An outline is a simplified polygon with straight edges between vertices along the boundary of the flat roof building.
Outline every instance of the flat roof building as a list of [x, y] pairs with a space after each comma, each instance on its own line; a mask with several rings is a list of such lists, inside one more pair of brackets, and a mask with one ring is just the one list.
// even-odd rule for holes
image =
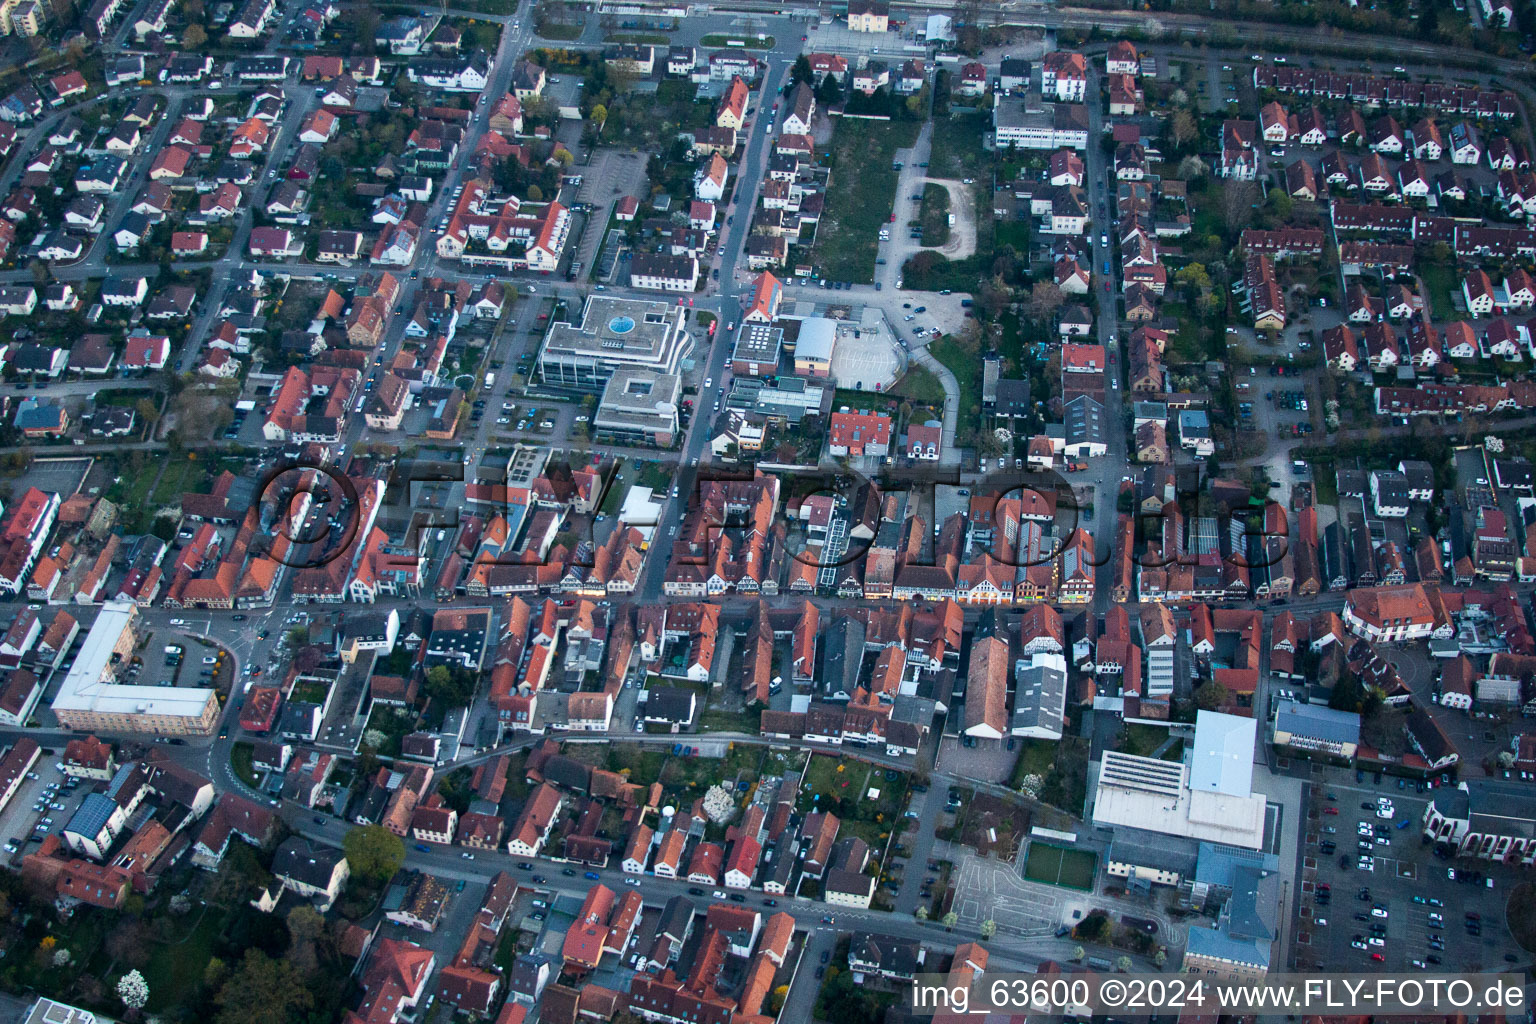
[[1252, 770], [1255, 752], [1256, 722], [1251, 718], [1206, 711], [1197, 713], [1196, 731], [1193, 746], [1189, 786], [1195, 792], [1209, 792], [1245, 798], [1251, 795]]
[[130, 663], [136, 641], [137, 607], [129, 602], [105, 602], [51, 705], [62, 725], [78, 731], [96, 733], [128, 732], [171, 736], [212, 734], [220, 710], [214, 689], [118, 683], [118, 673]]
[[540, 371], [543, 381], [550, 386], [601, 394], [612, 374], [620, 367], [638, 368], [664, 374], [676, 374], [684, 356], [692, 349], [692, 339], [684, 327], [687, 310], [667, 302], [594, 296], [587, 299], [578, 325], [559, 320], [550, 327], [540, 354]]
[[775, 374], [778, 370], [784, 332], [781, 328], [757, 322], [744, 322], [739, 328], [731, 358], [733, 373], [755, 376]]
[[676, 373], [660, 373], [636, 366], [622, 366], [615, 369], [604, 388], [593, 421], [594, 430], [599, 437], [611, 438], [620, 443], [670, 447], [678, 429], [681, 379]]
[[1094, 824], [1122, 826], [1256, 850], [1263, 847], [1266, 815], [1266, 799], [1250, 791], [1256, 725], [1252, 720], [1202, 711], [1198, 716], [1188, 764], [1109, 751], [1103, 755], [1092, 800]]

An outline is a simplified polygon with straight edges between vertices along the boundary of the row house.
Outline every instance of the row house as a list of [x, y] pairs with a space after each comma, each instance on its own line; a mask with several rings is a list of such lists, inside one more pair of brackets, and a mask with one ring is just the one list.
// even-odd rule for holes
[[1258, 64], [1253, 70], [1253, 83], [1257, 89], [1355, 102], [1369, 107], [1424, 108], [1443, 113], [1508, 120], [1515, 116], [1518, 104], [1514, 96], [1506, 90], [1491, 90], [1445, 82], [1424, 82], [1360, 73], [1345, 73], [1291, 66]]

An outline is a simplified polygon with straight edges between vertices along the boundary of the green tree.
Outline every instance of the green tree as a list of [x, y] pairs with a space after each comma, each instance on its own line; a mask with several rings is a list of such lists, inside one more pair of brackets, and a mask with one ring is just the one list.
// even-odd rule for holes
[[405, 851], [402, 839], [379, 824], [354, 827], [344, 836], [343, 849], [352, 873], [366, 879], [380, 883], [388, 880], [398, 871], [404, 859]]
[[206, 31], [201, 24], [194, 23], [187, 26], [182, 36], [182, 45], [184, 50], [198, 50], [205, 46], [208, 40]]
[[925, 905], [920, 905], [915, 912], [915, 918], [920, 921], [924, 921], [928, 920], [930, 913], [929, 908]]
[[1132, 959], [1128, 956], [1122, 955], [1116, 959], [1115, 964], [1116, 971], [1123, 973], [1130, 971], [1133, 965]]
[[1267, 198], [1267, 206], [1272, 217], [1278, 222], [1282, 224], [1290, 219], [1295, 204], [1291, 197], [1282, 189], [1276, 188], [1269, 191]]
[[1076, 928], [1077, 937], [1090, 941], [1103, 942], [1107, 940], [1112, 926], [1106, 913], [1102, 911], [1093, 911], [1086, 916]]
[[544, 196], [542, 189], [536, 184], [530, 184], [527, 189], [527, 199], [532, 202], [541, 202]]
[[305, 975], [313, 974], [318, 967], [319, 959], [318, 943], [325, 933], [326, 923], [324, 918], [309, 904], [296, 905], [289, 913], [286, 922], [290, 938], [287, 959]]
[[1159, 948], [1154, 955], [1153, 959], [1155, 964], [1160, 967], [1164, 966], [1167, 961], [1167, 955], [1165, 951]]
[[1203, 292], [1211, 288], [1212, 284], [1208, 269], [1202, 264], [1195, 261], [1181, 268], [1174, 275], [1177, 282], [1188, 285]]
[[806, 55], [802, 53], [793, 64], [789, 83], [785, 91], [786, 96], [790, 93], [796, 85], [803, 82], [814, 85], [814, 71]]
[[473, 694], [475, 676], [466, 670], [456, 666], [437, 665], [427, 670], [425, 691], [434, 701], [452, 708], [467, 706]]
[[990, 940], [995, 935], [997, 928], [995, 920], [989, 919], [982, 922], [979, 929], [980, 936], [984, 940]]
[[815, 94], [818, 103], [825, 108], [839, 104], [843, 97], [843, 88], [834, 75], [828, 73], [816, 87]]
[[1212, 679], [1195, 690], [1194, 696], [1197, 707], [1203, 710], [1216, 710], [1226, 705], [1230, 699], [1230, 693], [1225, 686]]
[[953, 911], [949, 911], [942, 917], [941, 922], [946, 929], [953, 928], [958, 921], [958, 917], [957, 913]]
[[225, 961], [217, 957], [211, 957], [204, 968], [202, 976], [202, 984], [210, 991], [218, 989], [227, 977], [229, 972], [228, 965]]
[[145, 397], [138, 400], [135, 404], [135, 411], [139, 418], [152, 426], [158, 421], [160, 414], [158, 403], [152, 398]]
[[287, 1024], [291, 1021], [304, 1019], [315, 1001], [300, 971], [290, 962], [273, 959], [256, 950], [249, 950], [239, 967], [222, 986], [214, 1002], [220, 1007], [213, 1024]]
[[1072, 954], [1072, 959], [1075, 961], [1082, 961], [1086, 954], [1086, 951], [1083, 946], [1079, 945], [1074, 947]]

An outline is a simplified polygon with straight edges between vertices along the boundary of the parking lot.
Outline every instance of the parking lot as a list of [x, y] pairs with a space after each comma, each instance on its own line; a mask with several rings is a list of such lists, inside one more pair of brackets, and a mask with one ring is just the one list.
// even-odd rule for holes
[[839, 332], [839, 343], [834, 350], [832, 365], [833, 376], [845, 387], [851, 387], [855, 390], [876, 391], [882, 390], [894, 383], [904, 369], [904, 356], [884, 329], [861, 327], [854, 330]]
[[[1400, 790], [1388, 778], [1377, 788], [1368, 777], [1365, 785], [1329, 787], [1322, 814], [1308, 820], [1305, 879], [1297, 939], [1297, 967], [1325, 966], [1333, 970], [1405, 971], [1442, 968], [1448, 970], [1501, 969], [1521, 957], [1505, 924], [1504, 902], [1520, 872], [1504, 865], [1444, 858], [1422, 840], [1419, 824], [1432, 791], [1420, 795], [1411, 784]], [[1392, 801], [1390, 818], [1377, 814], [1378, 797]], [[1332, 855], [1321, 852], [1325, 840], [1337, 844]], [[1369, 844], [1372, 852], [1364, 854], [1360, 844]], [[1362, 855], [1371, 867], [1360, 867]]]
[[48, 833], [59, 833], [68, 822], [89, 787], [85, 782], [72, 780], [56, 768], [57, 753], [51, 754], [44, 751], [0, 817], [0, 832], [5, 840], [4, 852], [14, 861], [31, 851], [28, 842], [40, 842]]
[[1282, 441], [1294, 442], [1303, 439], [1315, 429], [1313, 417], [1317, 407], [1309, 390], [1307, 378], [1279, 366], [1270, 366], [1267, 371], [1264, 367], [1250, 367], [1251, 372], [1238, 378], [1239, 420], [1244, 427], [1277, 437]]

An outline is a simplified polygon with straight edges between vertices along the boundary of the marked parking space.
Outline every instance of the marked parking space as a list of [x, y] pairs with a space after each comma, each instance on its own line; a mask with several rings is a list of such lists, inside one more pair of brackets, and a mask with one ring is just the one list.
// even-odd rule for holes
[[893, 344], [882, 334], [865, 330], [860, 335], [840, 334], [832, 359], [832, 375], [842, 386], [865, 391], [883, 390], [896, 380], [901, 367], [901, 359]]

